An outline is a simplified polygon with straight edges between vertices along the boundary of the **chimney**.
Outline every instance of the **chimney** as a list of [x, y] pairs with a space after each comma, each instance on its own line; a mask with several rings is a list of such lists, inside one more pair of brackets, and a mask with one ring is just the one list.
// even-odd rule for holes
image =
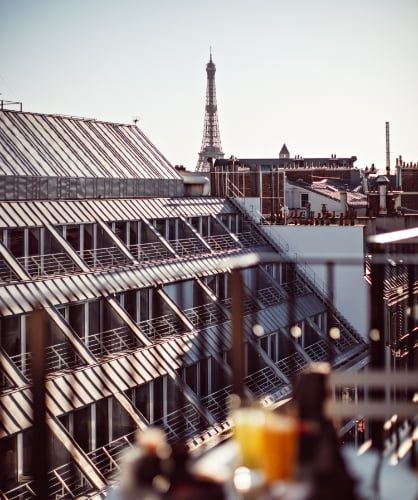
[[387, 215], [387, 190], [389, 183], [389, 179], [385, 176], [380, 175], [376, 180], [377, 185], [378, 183], [379, 191], [379, 215]]
[[369, 171], [367, 166], [363, 172], [362, 181], [363, 194], [367, 194], [369, 190], [368, 187], [368, 183]]
[[389, 129], [389, 122], [386, 122], [386, 175], [389, 176], [390, 174], [390, 148]]
[[346, 215], [348, 211], [347, 196], [347, 191], [342, 189], [339, 192], [340, 196], [340, 200], [341, 206], [340, 210], [343, 215]]
[[402, 190], [402, 158], [400, 155], [400, 157], [396, 159], [396, 188], [400, 190]]
[[396, 193], [396, 195], [394, 197], [394, 207], [395, 211], [398, 211], [401, 207], [401, 193]]

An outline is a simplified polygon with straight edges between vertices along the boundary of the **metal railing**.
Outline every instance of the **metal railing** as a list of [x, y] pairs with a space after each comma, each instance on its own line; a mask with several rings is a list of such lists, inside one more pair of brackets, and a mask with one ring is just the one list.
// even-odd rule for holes
[[[242, 305], [244, 315], [245, 314], [249, 314], [255, 312], [259, 310], [259, 307], [255, 300], [247, 295], [243, 298]], [[224, 306], [230, 311], [232, 312], [232, 298], [226, 298], [221, 301]]]
[[159, 241], [155, 241], [157, 242], [129, 245], [128, 248], [134, 258], [141, 262], [146, 262], [148, 263], [153, 262], [164, 261], [175, 258], [175, 255], [165, 246]]
[[230, 385], [206, 396], [199, 398], [203, 405], [208, 411], [217, 423], [221, 423], [226, 420], [228, 416], [229, 406], [228, 407], [229, 397], [232, 393], [232, 385]]
[[168, 314], [163, 316], [142, 321], [137, 324], [138, 328], [151, 340], [153, 340], [184, 334], [187, 330], [187, 328], [183, 322], [174, 314]]
[[210, 253], [210, 251], [199, 239], [195, 238], [187, 238], [189, 239], [168, 240], [169, 244], [173, 247], [174, 251], [180, 256], [188, 256], [192, 255]]
[[303, 283], [300, 279], [297, 279], [293, 281], [280, 284], [280, 285], [290, 297], [295, 298], [303, 296], [311, 293], [311, 292]]
[[244, 378], [244, 382], [246, 386], [255, 396], [259, 397], [263, 395], [266, 396], [271, 395], [275, 393], [281, 388], [285, 386], [286, 384], [275, 372], [271, 367], [267, 366], [249, 375]]
[[296, 352], [280, 360], [275, 363], [281, 372], [290, 380], [303, 370], [307, 363], [306, 359], [305, 359], [300, 352]]
[[257, 233], [246, 231], [248, 232], [236, 233], [236, 236], [241, 244], [245, 248], [249, 248], [268, 245], [268, 243], [264, 237]]
[[194, 327], [199, 328], [220, 323], [226, 321], [227, 319], [223, 312], [215, 302], [210, 303], [199, 306], [193, 308], [185, 309], [184, 313], [187, 317]]
[[84, 250], [81, 255], [80, 251], [77, 252], [90, 269], [101, 269], [124, 266], [134, 264], [129, 257], [122, 252], [118, 247], [107, 247], [107, 248], [103, 248]]
[[275, 287], [267, 287], [258, 290], [255, 292], [257, 298], [261, 303], [266, 308], [274, 306], [287, 301], [288, 299], [285, 294], [284, 294]]
[[[64, 342], [45, 347], [45, 369], [47, 374], [59, 372], [66, 370], [70, 370], [76, 367], [85, 364], [80, 357], [74, 350], [69, 343]], [[31, 380], [32, 362], [32, 356], [31, 352], [27, 352], [14, 355], [9, 357], [25, 377]]]
[[55, 253], [57, 254], [34, 255], [15, 258], [32, 278], [35, 278], [68, 274], [80, 271], [80, 269], [66, 253]]
[[325, 361], [329, 360], [330, 356], [330, 346], [322, 339], [304, 348], [306, 353], [312, 360], [317, 362], [321, 361]]
[[19, 279], [16, 275], [8, 266], [2, 258], [0, 260], [0, 283], [8, 283], [14, 281], [18, 281]]
[[86, 340], [86, 343], [93, 354], [99, 358], [112, 355], [116, 353], [131, 351], [141, 346], [139, 341], [127, 326], [122, 326], [117, 328], [95, 334], [90, 334]]
[[168, 414], [164, 417], [152, 423], [152, 424], [163, 428], [166, 432], [168, 441], [171, 442], [181, 439], [188, 439], [197, 436], [208, 424], [202, 416], [192, 404], [188, 404], [180, 409], [174, 411]]
[[[85, 494], [92, 490], [91, 484], [75, 465], [68, 463], [50, 471], [47, 476], [48, 484], [48, 498], [60, 499], [63, 498], [79, 498], [81, 494]], [[8, 500], [26, 500], [36, 497], [33, 487], [34, 485], [33, 481], [27, 481], [7, 491], [2, 493], [3, 497]]]
[[108, 479], [114, 478], [120, 469], [120, 461], [126, 453], [126, 450], [133, 446], [135, 435], [135, 431], [118, 438], [107, 444], [87, 453], [87, 455], [104, 477]]
[[227, 234], [223, 234], [221, 235], [217, 235], [205, 236], [204, 238], [213, 251], [218, 252], [226, 252], [239, 251], [242, 249], [238, 243], [231, 235]]

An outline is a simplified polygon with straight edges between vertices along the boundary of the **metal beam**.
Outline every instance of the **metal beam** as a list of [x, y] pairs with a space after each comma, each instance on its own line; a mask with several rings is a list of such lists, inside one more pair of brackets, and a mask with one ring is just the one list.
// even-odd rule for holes
[[27, 280], [31, 279], [24, 268], [19, 264], [13, 255], [7, 247], [0, 241], [0, 255], [20, 280]]
[[192, 323], [188, 320], [187, 316], [184, 313], [182, 309], [178, 307], [175, 303], [167, 294], [164, 290], [163, 288], [159, 288], [158, 287], [157, 292], [165, 303], [169, 306], [186, 326], [189, 330], [189, 331], [193, 331], [194, 328]]
[[111, 306], [113, 310], [117, 315], [119, 317], [126, 323], [133, 333], [141, 342], [145, 346], [149, 346], [153, 344], [141, 331], [124, 308], [122, 307], [114, 297], [105, 297], [105, 298], [110, 306]]
[[117, 248], [127, 257], [131, 260], [133, 264], [139, 264], [139, 263], [133, 256], [126, 246], [108, 226], [107, 224], [98, 218], [95, 219], [97, 223], [109, 237], [114, 243]]
[[28, 386], [29, 382], [22, 374], [17, 368], [3, 348], [4, 347], [0, 347], [0, 366], [2, 370], [8, 378], [12, 381], [15, 386], [19, 387]]
[[142, 430], [148, 426], [148, 422], [141, 416], [138, 410], [128, 397], [127, 397], [125, 393], [121, 392], [119, 393], [113, 393], [113, 396], [125, 410], [130, 416], [135, 423], [137, 427]]
[[86, 364], [90, 364], [97, 363], [96, 357], [94, 356], [86, 345], [79, 336], [78, 336], [67, 322], [64, 317], [53, 308], [46, 308], [47, 313], [50, 318], [58, 327], [68, 341]]
[[188, 228], [199, 241], [211, 252], [213, 252], [212, 248], [210, 246], [206, 241], [194, 227], [188, 222], [184, 216], [178, 216], [178, 217]]
[[45, 221], [45, 226], [51, 234], [60, 245], [65, 251], [72, 260], [79, 266], [81, 270], [85, 272], [89, 272], [90, 270], [89, 268], [66, 239], [61, 235], [51, 223]]
[[146, 226], [157, 238], [174, 256], [179, 257], [178, 255], [173, 248], [167, 241], [156, 229], [148, 220], [143, 218], [141, 220]]
[[107, 483], [104, 477], [84, 451], [80, 447], [75, 440], [67, 431], [57, 418], [49, 416], [47, 420], [48, 427], [56, 437], [63, 445], [69, 453], [71, 457], [82, 472], [96, 490], [102, 490], [106, 487]]

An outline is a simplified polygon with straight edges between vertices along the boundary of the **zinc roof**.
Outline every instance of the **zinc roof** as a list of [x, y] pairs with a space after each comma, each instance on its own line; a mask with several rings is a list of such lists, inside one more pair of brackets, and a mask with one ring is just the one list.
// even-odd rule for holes
[[167, 160], [142, 132], [137, 126], [63, 116], [3, 110], [0, 114], [0, 175], [35, 176], [122, 178], [168, 179], [181, 179], [179, 175]]
[[40, 227], [48, 223], [54, 225], [84, 223], [92, 223], [98, 219], [105, 221], [132, 220], [164, 218], [184, 216], [183, 217], [205, 216], [225, 213], [235, 213], [236, 211], [227, 200], [219, 198], [190, 198], [152, 198], [73, 200], [18, 201], [0, 202], [0, 228], [29, 227]]
[[126, 268], [99, 273], [92, 273], [72, 275], [36, 281], [19, 282], [0, 287], [0, 316], [28, 313], [41, 304], [45, 307], [50, 307], [73, 302], [90, 300], [99, 297], [103, 294], [109, 295], [131, 289], [152, 286], [169, 283], [179, 280], [188, 279], [198, 276], [203, 276], [226, 271], [226, 258], [211, 256], [202, 256], [192, 259], [185, 259], [159, 265]]

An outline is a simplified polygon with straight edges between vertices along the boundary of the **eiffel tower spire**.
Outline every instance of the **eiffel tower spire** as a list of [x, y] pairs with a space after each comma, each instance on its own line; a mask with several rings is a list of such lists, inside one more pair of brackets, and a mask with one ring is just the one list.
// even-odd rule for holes
[[212, 60], [212, 53], [210, 48], [210, 60], [206, 66], [207, 80], [206, 103], [205, 110], [204, 129], [201, 149], [196, 170], [199, 171], [207, 171], [211, 168], [207, 159], [216, 159], [224, 157], [221, 144], [218, 121], [217, 110], [216, 96], [215, 77], [216, 67]]

